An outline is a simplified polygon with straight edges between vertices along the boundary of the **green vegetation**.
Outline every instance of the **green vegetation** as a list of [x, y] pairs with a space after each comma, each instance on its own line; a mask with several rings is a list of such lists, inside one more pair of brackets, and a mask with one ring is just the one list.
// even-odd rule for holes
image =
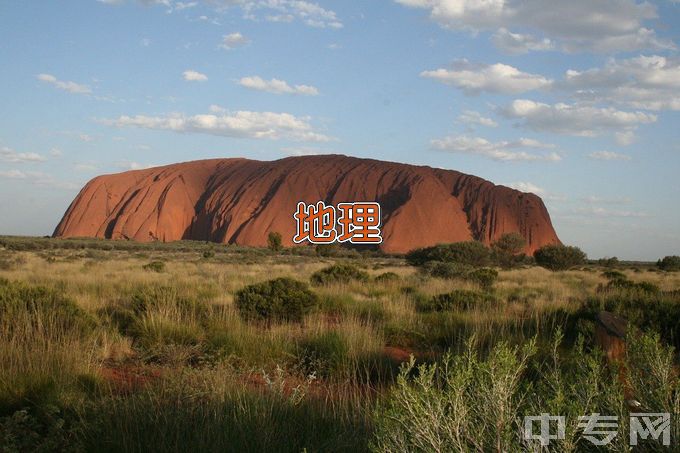
[[355, 281], [364, 282], [369, 279], [368, 273], [350, 264], [336, 264], [323, 269], [312, 274], [311, 278], [311, 282], [316, 285], [341, 284], [346, 284]]
[[241, 316], [246, 320], [269, 321], [288, 321], [301, 322], [305, 316], [318, 304], [318, 297], [308, 289], [307, 284], [288, 278], [280, 278], [257, 284], [250, 285], [238, 291], [235, 296], [235, 302]]
[[271, 251], [277, 252], [281, 250], [283, 248], [282, 243], [282, 237], [280, 233], [276, 232], [270, 232], [267, 239], [268, 247]]
[[414, 266], [421, 266], [430, 261], [439, 262], [454, 263], [471, 266], [483, 266], [489, 263], [491, 255], [489, 249], [480, 242], [476, 241], [463, 242], [438, 245], [414, 250], [405, 255], [408, 263]]
[[[496, 251], [487, 249], [490, 261], [426, 261], [414, 268], [401, 257], [338, 248], [333, 256], [319, 257], [313, 248], [272, 250], [201, 243], [139, 244], [113, 241], [0, 238], [0, 262], [11, 263], [0, 268], [0, 451], [370, 451], [537, 451], [539, 446], [523, 442], [519, 434], [522, 416], [547, 412], [568, 416], [566, 439], [551, 446], [551, 451], [594, 451], [577, 428], [576, 416], [593, 412], [619, 416], [625, 433], [629, 410], [624, 401], [633, 397], [645, 410], [672, 413], [672, 420], [679, 420], [678, 357], [672, 349], [680, 347], [680, 273], [657, 271], [653, 263], [590, 263], [588, 267], [554, 272], [535, 266], [499, 265]], [[598, 340], [598, 317], [603, 309], [627, 319], [630, 325], [622, 364], [609, 361]], [[628, 452], [627, 436], [618, 436], [607, 451]], [[165, 263], [163, 272], [146, 271], [142, 268], [153, 261]], [[662, 451], [654, 440], [646, 439], [640, 451]], [[680, 424], [673, 424], [672, 440], [680, 439]]]
[[536, 264], [552, 271], [567, 270], [576, 266], [584, 264], [586, 260], [586, 255], [578, 248], [573, 246], [555, 245], [547, 245], [537, 250], [534, 254]]
[[667, 271], [680, 271], [680, 256], [674, 255], [672, 256], [666, 256], [662, 259], [657, 262], [657, 267], [662, 270]]

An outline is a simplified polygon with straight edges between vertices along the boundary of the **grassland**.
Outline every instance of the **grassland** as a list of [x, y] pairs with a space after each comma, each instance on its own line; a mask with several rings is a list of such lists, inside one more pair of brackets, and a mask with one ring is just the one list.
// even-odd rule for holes
[[[2, 238], [0, 248], [0, 451], [293, 451], [505, 451], [534, 448], [517, 442], [519, 415], [561, 410], [568, 414], [599, 409], [625, 415], [625, 401], [633, 395], [650, 409], [675, 413], [673, 437], [677, 442], [680, 401], [676, 355], [671, 348], [680, 344], [680, 273], [662, 272], [642, 263], [617, 267], [631, 285], [616, 288], [597, 265], [557, 273], [531, 266], [502, 271], [490, 290], [467, 280], [430, 278], [398, 257], [349, 252], [320, 257], [311, 249], [272, 251], [200, 243], [142, 244], [103, 241]], [[369, 279], [311, 285], [320, 303], [302, 322], [258, 323], [243, 320], [235, 306], [234, 295], [245, 286], [284, 276], [308, 283], [315, 272], [338, 263], [349, 263], [368, 273]], [[594, 315], [603, 308], [626, 317], [643, 333], [631, 341], [625, 362], [628, 378], [619, 380], [620, 371], [596, 349]], [[481, 294], [490, 302], [443, 310], [426, 308], [434, 296], [460, 290]], [[569, 436], [554, 451], [588, 451], [576, 428], [569, 426]], [[608, 447], [613, 451], [628, 451], [624, 441]], [[446, 370], [469, 370], [467, 377]], [[650, 451], [661, 447], [649, 442]]]

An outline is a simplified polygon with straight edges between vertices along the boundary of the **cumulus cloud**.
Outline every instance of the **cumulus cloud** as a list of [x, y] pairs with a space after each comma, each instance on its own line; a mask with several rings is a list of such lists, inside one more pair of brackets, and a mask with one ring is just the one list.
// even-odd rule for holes
[[158, 130], [166, 130], [181, 133], [198, 133], [237, 138], [264, 139], [276, 140], [283, 139], [314, 142], [327, 142], [333, 139], [314, 130], [307, 117], [297, 117], [288, 113], [259, 112], [247, 111], [230, 112], [192, 115], [174, 114], [162, 116], [147, 116], [143, 115], [129, 116], [121, 116], [116, 119], [109, 119], [100, 121], [106, 124], [118, 127], [133, 127]]
[[250, 43], [250, 40], [243, 35], [239, 32], [235, 32], [227, 35], [223, 35], [222, 42], [218, 47], [225, 50], [229, 50], [244, 46]]
[[528, 100], [520, 99], [512, 102], [508, 107], [501, 109], [501, 113], [507, 117], [521, 120], [523, 125], [531, 129], [539, 131], [545, 131], [568, 135], [593, 137], [609, 131], [616, 132], [635, 129], [638, 125], [656, 122], [657, 116], [637, 111], [633, 112], [621, 111], [611, 107], [603, 108], [586, 105], [558, 103], [552, 105]]
[[516, 55], [525, 54], [531, 51], [546, 51], [555, 49], [555, 43], [548, 38], [538, 38], [532, 35], [528, 34], [513, 33], [505, 28], [500, 28], [492, 37], [492, 41], [496, 47], [505, 53], [512, 55]]
[[[631, 51], [643, 49], [663, 49], [676, 48], [672, 42], [658, 38], [655, 32], [645, 26], [647, 22], [657, 18], [656, 7], [648, 2], [638, 3], [634, 0], [521, 0], [517, 1], [499, 0], [394, 0], [406, 6], [429, 10], [431, 19], [447, 29], [477, 31], [520, 28], [533, 30], [552, 40], [558, 40], [562, 48], [569, 51], [593, 51], [600, 52]], [[505, 38], [512, 38], [506, 34]]]
[[523, 181], [520, 181], [507, 184], [505, 184], [509, 187], [522, 192], [531, 193], [537, 195], [546, 200], [555, 201], [566, 201], [567, 197], [563, 195], [553, 194], [531, 182]]
[[546, 144], [530, 139], [522, 139], [515, 141], [510, 141], [490, 142], [489, 140], [479, 137], [472, 137], [464, 135], [458, 136], [450, 136], [440, 139], [435, 139], [431, 141], [431, 147], [437, 150], [455, 153], [477, 155], [500, 161], [537, 161], [556, 162], [561, 160], [561, 156], [557, 152], [543, 153], [538, 154], [521, 150], [523, 148], [554, 148], [553, 144]]
[[475, 124], [490, 127], [496, 127], [498, 126], [497, 122], [490, 118], [482, 116], [479, 112], [475, 111], [465, 110], [458, 116], [458, 120], [464, 123], [469, 124]]
[[680, 58], [671, 58], [655, 55], [619, 60], [611, 59], [602, 67], [583, 71], [569, 70], [559, 86], [574, 92], [576, 96], [587, 100], [598, 101], [605, 101], [627, 105], [634, 108], [653, 110], [680, 110]]
[[265, 80], [258, 76], [242, 77], [238, 83], [245, 88], [277, 94], [293, 94], [315, 96], [319, 94], [317, 87], [306, 85], [299, 85], [291, 86], [285, 81], [274, 78], [270, 80]]
[[122, 160], [124, 161], [119, 161], [115, 163], [116, 167], [122, 170], [140, 170], [155, 167], [151, 164], [143, 164], [133, 161]]
[[208, 77], [204, 74], [194, 70], [187, 70], [182, 73], [183, 80], [188, 81], [204, 81], [208, 80]]
[[75, 94], [91, 94], [92, 90], [87, 85], [81, 84], [71, 81], [64, 81], [57, 79], [54, 75], [42, 73], [37, 75], [36, 78], [40, 81], [51, 85], [59, 89]]
[[2, 146], [4, 147], [0, 147], [0, 161], [12, 163], [28, 163], [43, 162], [47, 159], [43, 156], [39, 154], [31, 152], [18, 152], [8, 147]]
[[464, 59], [455, 62], [449, 70], [443, 68], [422, 72], [420, 76], [434, 79], [446, 84], [454, 86], [462, 90], [467, 94], [473, 95], [484, 91], [505, 94], [516, 94], [547, 87], [553, 82], [540, 75], [523, 72], [512, 66], [500, 63], [489, 65], [473, 64]]
[[619, 153], [611, 151], [601, 150], [603, 151], [598, 151], [588, 154], [589, 158], [594, 160], [615, 161], [628, 161], [632, 159], [629, 155]]

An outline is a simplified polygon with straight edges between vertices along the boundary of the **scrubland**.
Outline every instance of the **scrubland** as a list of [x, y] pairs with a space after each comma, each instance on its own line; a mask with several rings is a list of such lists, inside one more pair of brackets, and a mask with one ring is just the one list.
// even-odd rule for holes
[[[680, 438], [680, 394], [675, 347], [680, 346], [680, 272], [661, 272], [651, 265], [618, 263], [615, 271], [592, 264], [557, 273], [529, 264], [501, 270], [490, 286], [471, 279], [432, 277], [398, 257], [356, 252], [320, 256], [311, 249], [281, 252], [197, 243], [139, 245], [93, 241], [5, 238], [0, 249], [0, 451], [541, 451], [538, 444], [521, 439], [522, 416], [547, 412], [568, 415], [566, 438], [550, 445], [550, 451], [630, 451], [625, 426], [632, 399], [648, 412], [670, 412], [675, 446]], [[303, 283], [315, 301], [300, 320], [252, 320], [237, 310], [237, 297], [246, 286], [286, 277]], [[594, 339], [598, 313], [604, 309], [630, 320], [626, 354], [619, 362], [608, 361]], [[621, 416], [621, 434], [606, 448], [585, 443], [575, 417], [595, 412]], [[357, 271], [346, 279], [346, 271], [317, 272], [339, 264]], [[648, 451], [668, 451], [651, 438], [641, 445]]]

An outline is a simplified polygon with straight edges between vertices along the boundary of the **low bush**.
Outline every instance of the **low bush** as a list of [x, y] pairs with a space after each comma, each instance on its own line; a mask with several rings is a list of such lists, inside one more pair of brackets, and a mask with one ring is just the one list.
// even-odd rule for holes
[[417, 303], [417, 309], [422, 312], [461, 310], [461, 311], [487, 307], [496, 303], [496, 299], [490, 295], [476, 291], [464, 290], [454, 290], [453, 292], [436, 295], [424, 301]]
[[309, 290], [307, 284], [290, 278], [279, 278], [256, 284], [247, 286], [235, 293], [235, 304], [242, 318], [249, 321], [286, 321], [301, 322], [306, 314], [319, 305], [319, 300], [316, 294]]
[[464, 264], [472, 266], [483, 266], [489, 263], [491, 254], [489, 249], [480, 242], [476, 241], [470, 241], [445, 244], [441, 244], [434, 246], [413, 250], [406, 255], [406, 259], [409, 264], [415, 266], [421, 266], [430, 261], [448, 262], [455, 263]]
[[398, 282], [400, 279], [399, 275], [393, 272], [385, 272], [375, 277], [375, 282], [382, 283], [387, 283]]
[[154, 272], [161, 273], [165, 271], [166, 270], [166, 266], [164, 262], [160, 261], [153, 261], [143, 266], [143, 269], [146, 270]]
[[354, 281], [359, 281], [363, 282], [368, 281], [369, 277], [368, 273], [350, 264], [337, 264], [325, 268], [313, 273], [310, 279], [313, 285], [344, 284]]
[[496, 281], [498, 277], [499, 273], [495, 269], [489, 268], [480, 268], [472, 271], [468, 273], [465, 277], [465, 279], [479, 284], [481, 288], [487, 290], [491, 289], [493, 285]]
[[619, 271], [613, 270], [607, 270], [602, 273], [602, 276], [608, 280], [627, 279], [627, 276], [623, 273]]
[[421, 272], [432, 277], [446, 279], [463, 279], [473, 268], [466, 264], [452, 262], [434, 261], [428, 261], [420, 267]]
[[577, 247], [561, 245], [546, 245], [537, 250], [533, 255], [538, 265], [553, 271], [566, 270], [576, 266], [584, 264], [586, 260], [586, 254]]
[[267, 240], [268, 248], [273, 251], [277, 252], [283, 249], [282, 241], [282, 237], [280, 233], [276, 232], [269, 232]]

